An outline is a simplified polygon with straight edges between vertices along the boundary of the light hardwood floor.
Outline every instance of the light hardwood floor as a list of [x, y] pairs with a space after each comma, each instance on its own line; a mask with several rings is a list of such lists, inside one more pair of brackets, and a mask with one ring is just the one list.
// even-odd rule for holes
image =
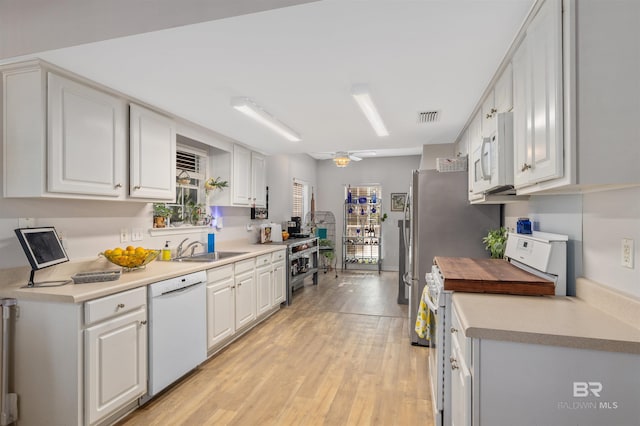
[[427, 348], [410, 346], [408, 335], [407, 305], [397, 305], [397, 272], [340, 272], [337, 280], [332, 273], [320, 274], [319, 286], [309, 284], [294, 293], [293, 305], [284, 308], [202, 365], [194, 372], [120, 422], [120, 426], [147, 425], [432, 425], [430, 392], [428, 383]]

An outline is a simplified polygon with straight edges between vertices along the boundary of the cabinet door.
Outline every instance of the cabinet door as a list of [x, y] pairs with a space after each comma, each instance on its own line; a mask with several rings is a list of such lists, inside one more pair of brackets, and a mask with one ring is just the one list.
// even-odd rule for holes
[[236, 297], [235, 303], [236, 309], [236, 330], [252, 322], [256, 317], [256, 289], [254, 275], [252, 271], [251, 273], [243, 274], [236, 277], [236, 289], [235, 287]]
[[235, 333], [235, 300], [234, 281], [232, 277], [207, 285], [207, 325], [208, 349], [212, 348]]
[[233, 152], [233, 179], [232, 184], [233, 202], [235, 205], [250, 206], [251, 197], [251, 152], [247, 149], [237, 145], [234, 145]]
[[517, 188], [563, 176], [562, 97], [561, 66], [561, 2], [546, 1], [528, 27], [526, 36], [514, 57], [513, 63], [514, 71], [514, 111], [517, 105], [519, 119], [515, 117], [514, 130], [518, 139], [514, 141], [515, 147], [514, 181]]
[[258, 316], [269, 311], [272, 305], [272, 276], [271, 265], [259, 268], [256, 271], [257, 299], [257, 314]]
[[467, 361], [463, 358], [457, 346], [453, 352], [448, 367], [452, 369], [451, 374], [451, 422], [452, 426], [471, 426], [472, 411], [471, 397], [472, 399], [472, 377], [466, 365]]
[[146, 309], [140, 309], [99, 324], [85, 330], [85, 396], [86, 424], [93, 424], [116, 411], [145, 393], [147, 389], [147, 344]]
[[47, 188], [49, 192], [79, 194], [123, 198], [126, 190], [126, 104], [122, 100], [92, 88], [48, 72], [48, 137]]
[[174, 201], [176, 181], [175, 175], [176, 163], [176, 145], [175, 126], [173, 120], [137, 105], [130, 104], [130, 175], [129, 192], [131, 197], [162, 201]]
[[513, 107], [513, 88], [512, 65], [508, 64], [504, 71], [496, 82], [494, 89], [494, 100], [495, 108], [498, 113], [511, 111]]
[[251, 152], [251, 172], [252, 194], [253, 192], [252, 203], [257, 207], [266, 207], [266, 161], [264, 156]]
[[489, 93], [482, 105], [481, 112], [481, 137], [488, 137], [495, 133], [496, 129], [496, 114], [497, 110], [495, 106], [494, 92], [492, 89]]
[[274, 264], [273, 269], [273, 299], [272, 306], [277, 306], [286, 301], [286, 277], [285, 262], [279, 262]]

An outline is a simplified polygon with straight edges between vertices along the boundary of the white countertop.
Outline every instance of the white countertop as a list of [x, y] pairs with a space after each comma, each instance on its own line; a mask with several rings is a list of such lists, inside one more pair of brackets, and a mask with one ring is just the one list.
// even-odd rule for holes
[[[123, 273], [118, 280], [96, 283], [75, 284], [71, 283], [58, 287], [46, 287], [24, 288], [28, 280], [30, 268], [26, 267], [0, 270], [0, 298], [15, 298], [19, 300], [31, 300], [66, 303], [79, 303], [175, 277], [190, 273], [222, 266], [261, 255], [287, 249], [282, 245], [266, 245], [232, 242], [219, 242], [216, 247], [221, 251], [229, 251], [248, 252], [245, 254], [212, 262], [186, 262], [162, 261], [156, 260], [150, 263], [143, 269]], [[87, 261], [69, 262], [49, 268], [37, 271], [35, 275], [35, 282], [50, 280], [66, 280], [78, 272], [112, 269], [117, 269], [117, 267], [101, 257], [94, 260]]]
[[583, 299], [576, 297], [546, 296], [520, 296], [454, 292], [453, 303], [466, 336], [472, 338], [487, 339], [607, 351], [640, 354], [640, 328], [613, 315], [598, 309]]

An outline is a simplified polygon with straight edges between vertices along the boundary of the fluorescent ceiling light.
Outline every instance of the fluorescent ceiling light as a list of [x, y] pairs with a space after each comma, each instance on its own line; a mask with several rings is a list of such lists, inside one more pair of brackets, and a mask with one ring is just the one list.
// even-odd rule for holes
[[287, 140], [295, 142], [301, 141], [300, 135], [283, 123], [277, 119], [252, 100], [245, 97], [237, 97], [231, 99], [231, 106], [241, 112], [287, 139]]
[[381, 137], [390, 135], [389, 134], [375, 106], [371, 97], [367, 86], [362, 84], [352, 86], [351, 93], [373, 128], [377, 135]]

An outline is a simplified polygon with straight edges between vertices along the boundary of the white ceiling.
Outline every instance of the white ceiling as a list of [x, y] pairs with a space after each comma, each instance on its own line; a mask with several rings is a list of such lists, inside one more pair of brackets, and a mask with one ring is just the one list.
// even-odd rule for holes
[[[504, 56], [534, 0], [490, 0], [338, 1], [327, 0], [38, 53], [39, 57], [199, 124], [265, 153], [316, 153], [332, 151], [378, 151], [378, 155], [421, 154], [422, 144], [452, 143], [461, 130]], [[302, 142], [288, 142], [230, 108], [230, 99], [236, 96], [250, 97], [302, 136]], [[350, 95], [351, 84], [367, 84], [390, 133], [389, 137], [377, 138]], [[417, 124], [417, 112], [437, 109], [441, 116], [435, 124]]]

